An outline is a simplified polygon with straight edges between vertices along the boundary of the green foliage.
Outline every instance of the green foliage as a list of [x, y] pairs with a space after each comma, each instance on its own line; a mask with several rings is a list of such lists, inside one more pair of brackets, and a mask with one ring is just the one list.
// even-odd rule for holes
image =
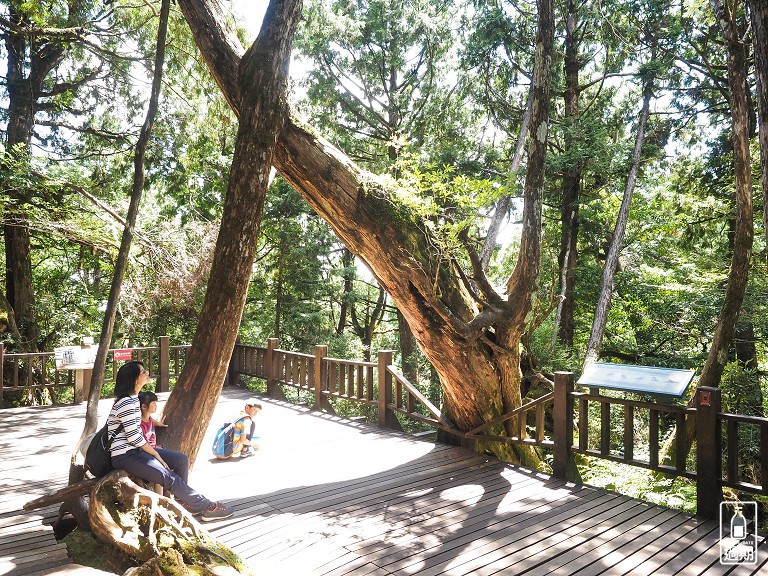
[[327, 225], [312, 212], [300, 196], [281, 179], [277, 179], [270, 190], [266, 205], [259, 250], [241, 327], [241, 334], [245, 342], [262, 343], [271, 336], [280, 337], [281, 347], [311, 353], [314, 344], [329, 343], [335, 328], [333, 300], [338, 292], [338, 280], [334, 272], [336, 265], [333, 258], [336, 242]]

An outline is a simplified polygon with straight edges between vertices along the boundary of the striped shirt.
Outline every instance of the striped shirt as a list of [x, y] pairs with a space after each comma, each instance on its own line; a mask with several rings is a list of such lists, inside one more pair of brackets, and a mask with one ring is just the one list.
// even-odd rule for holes
[[235, 422], [232, 443], [233, 453], [238, 453], [243, 449], [245, 441], [250, 433], [252, 419], [247, 415], [241, 417]]
[[121, 421], [123, 425], [123, 429], [114, 438], [111, 445], [111, 457], [119, 456], [137, 448], [141, 448], [146, 442], [141, 427], [141, 416], [140, 403], [137, 395], [122, 398], [116, 401], [111, 410], [108, 419], [110, 437], [118, 428]]

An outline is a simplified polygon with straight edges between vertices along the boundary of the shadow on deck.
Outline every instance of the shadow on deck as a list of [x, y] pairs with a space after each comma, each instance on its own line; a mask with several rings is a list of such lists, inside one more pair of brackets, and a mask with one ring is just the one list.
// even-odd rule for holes
[[[263, 447], [254, 457], [241, 461], [209, 461], [207, 452], [217, 427], [236, 414], [249, 394], [243, 390], [226, 389], [220, 400], [189, 483], [212, 498], [225, 500], [237, 509], [233, 518], [206, 525], [210, 531], [251, 563], [255, 574], [373, 574], [463, 575], [626, 574], [757, 574], [766, 569], [768, 555], [761, 547], [757, 565], [734, 567], [719, 564], [719, 526], [685, 514], [584, 485], [571, 484], [462, 449], [428, 442], [267, 399], [258, 418]], [[80, 433], [85, 404], [77, 406], [12, 409], [0, 413], [0, 574], [78, 574], [48, 527], [58, 509], [54, 507], [33, 513], [20, 512], [23, 503], [65, 484], [70, 450]], [[99, 412], [103, 422], [111, 401], [105, 400]]]

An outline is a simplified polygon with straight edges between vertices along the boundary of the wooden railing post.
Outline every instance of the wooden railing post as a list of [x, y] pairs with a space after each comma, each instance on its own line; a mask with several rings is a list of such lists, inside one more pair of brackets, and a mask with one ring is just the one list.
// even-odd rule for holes
[[327, 371], [327, 366], [323, 360], [328, 354], [328, 345], [316, 345], [314, 355], [314, 373], [313, 377], [314, 399], [314, 405], [315, 409], [322, 410], [326, 404], [323, 394], [325, 388]]
[[383, 428], [390, 427], [395, 416], [388, 408], [388, 404], [392, 403], [393, 399], [392, 392], [392, 378], [387, 369], [393, 360], [393, 351], [389, 350], [378, 351], [378, 365], [377, 369], [378, 383], [378, 420], [379, 426]]
[[269, 397], [274, 397], [275, 377], [275, 363], [274, 352], [278, 347], [280, 341], [276, 338], [269, 338], [267, 341], [267, 348], [265, 360], [265, 367], [267, 386], [267, 393]]
[[[722, 479], [721, 438], [721, 427], [718, 421], [718, 414], [721, 410], [721, 389], [711, 387], [699, 387], [696, 391], [696, 477], [697, 499], [697, 516], [708, 519], [716, 519], [719, 515], [719, 509], [722, 498], [722, 490], [720, 484]], [[678, 430], [677, 434], [685, 434], [684, 430]]]
[[3, 400], [4, 378], [4, 344], [0, 342], [0, 408], [3, 408]]
[[170, 359], [170, 355], [169, 336], [161, 336], [159, 339], [159, 375], [157, 380], [156, 389], [157, 392], [169, 392]]
[[554, 380], [553, 437], [554, 448], [553, 453], [553, 475], [566, 480], [569, 461], [571, 457], [571, 450], [573, 443], [573, 398], [571, 394], [574, 390], [574, 375], [570, 372], [556, 372]]
[[228, 365], [226, 378], [224, 384], [225, 387], [241, 386], [239, 375], [242, 370], [242, 347], [239, 334], [236, 339]]

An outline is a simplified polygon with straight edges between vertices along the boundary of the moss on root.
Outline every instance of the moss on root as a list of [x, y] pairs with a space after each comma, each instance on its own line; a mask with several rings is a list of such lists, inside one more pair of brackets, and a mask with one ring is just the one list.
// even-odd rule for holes
[[127, 555], [110, 546], [106, 546], [90, 532], [78, 528], [66, 536], [62, 541], [66, 544], [69, 555], [76, 563], [105, 571], [121, 574], [136, 565]]

